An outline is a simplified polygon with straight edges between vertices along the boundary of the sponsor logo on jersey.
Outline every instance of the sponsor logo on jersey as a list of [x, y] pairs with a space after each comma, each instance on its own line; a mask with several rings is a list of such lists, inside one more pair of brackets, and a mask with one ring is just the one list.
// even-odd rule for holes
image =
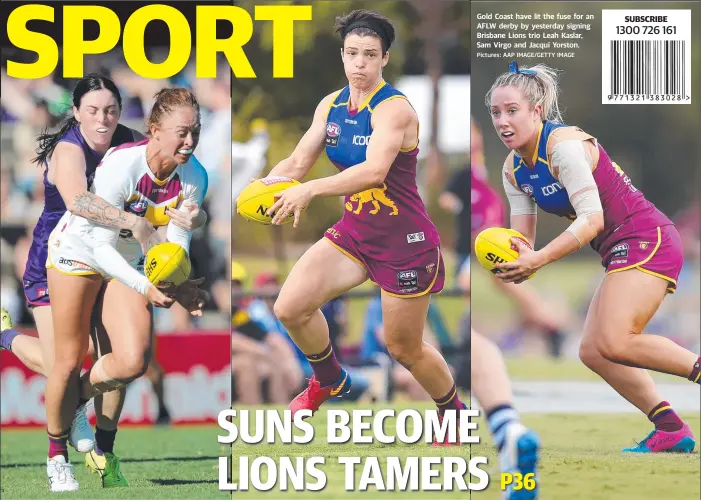
[[639, 244], [639, 248], [642, 250], [646, 250], [648, 247], [650, 243], [646, 241], [640, 241]]
[[419, 233], [415, 233], [407, 234], [407, 243], [413, 243], [418, 242], [425, 241], [425, 237], [424, 232], [417, 232]]
[[537, 174], [532, 174], [528, 177], [530, 177], [530, 179], [538, 179], [539, 177], [539, 175]]
[[327, 146], [334, 147], [338, 145], [339, 137], [341, 133], [341, 126], [333, 122], [328, 122], [326, 128], [326, 134], [325, 143]]
[[148, 204], [145, 199], [139, 199], [129, 204], [129, 211], [137, 215], [142, 216], [146, 213], [147, 208]]
[[545, 196], [549, 196], [558, 192], [565, 188], [558, 182], [556, 182], [549, 185], [541, 187], [542, 194]]
[[429, 263], [431, 264], [426, 265], [426, 271], [428, 274], [432, 274], [435, 268], [435, 264], [433, 263]]
[[353, 120], [348, 118], [345, 118], [344, 123], [348, 124], [357, 125], [357, 120]]
[[352, 139], [352, 144], [358, 146], [364, 146], [369, 145], [370, 140], [371, 136], [369, 135], [365, 136], [361, 135], [354, 135]]
[[[399, 211], [395, 203], [386, 194], [387, 184], [383, 183], [382, 187], [369, 189], [362, 192], [351, 195], [345, 205], [346, 210], [350, 211], [359, 216], [365, 204], [371, 204], [373, 208], [369, 210], [370, 215], [375, 215], [379, 213], [381, 209], [381, 204], [391, 209], [389, 215], [394, 216], [398, 215]], [[354, 210], [353, 202], [357, 202], [357, 206]]]

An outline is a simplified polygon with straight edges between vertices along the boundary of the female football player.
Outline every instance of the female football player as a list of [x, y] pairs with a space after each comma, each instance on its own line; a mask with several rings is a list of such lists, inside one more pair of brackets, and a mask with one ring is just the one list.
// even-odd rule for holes
[[[53, 357], [53, 326], [46, 270], [47, 238], [67, 208], [73, 213], [106, 225], [131, 230], [142, 243], [146, 244], [154, 230], [152, 226], [133, 214], [115, 210], [110, 220], [91, 210], [79, 200], [91, 199], [96, 204], [106, 204], [101, 198], [89, 192], [97, 165], [109, 148], [144, 138], [139, 132], [118, 124], [121, 108], [121, 96], [115, 84], [108, 78], [91, 73], [79, 81], [73, 91], [73, 115], [64, 121], [55, 133], [46, 132], [39, 137], [38, 155], [34, 160], [44, 168], [45, 206], [36, 226], [23, 280], [27, 301], [36, 323], [39, 339], [23, 335], [11, 329], [11, 320], [3, 309], [3, 328], [0, 346], [13, 352], [26, 366], [40, 374], [47, 375], [51, 368]], [[96, 398], [97, 434], [98, 454], [103, 450], [111, 451], [119, 413], [124, 400], [124, 390], [117, 390]], [[87, 420], [86, 406], [82, 405], [76, 412], [68, 440], [77, 451], [86, 452], [92, 450], [96, 439]], [[170, 211], [174, 222], [188, 231], [203, 224], [207, 215], [196, 209], [191, 212]], [[54, 461], [49, 455], [48, 467], [53, 492], [72, 485], [58, 479], [68, 477], [58, 472], [68, 465], [58, 455]], [[118, 468], [108, 468], [109, 474], [103, 479], [107, 485], [113, 477], [116, 485], [123, 480]]]
[[374, 12], [358, 10], [337, 19], [337, 28], [343, 43], [341, 55], [349, 85], [323, 98], [316, 110], [311, 126], [290, 156], [275, 166], [269, 175], [280, 175], [302, 180], [324, 149], [340, 173], [332, 176], [309, 181], [285, 190], [270, 210], [276, 225], [292, 214], [297, 227], [302, 212], [314, 197], [346, 195], [344, 217], [299, 259], [282, 288], [273, 310], [311, 363], [314, 373], [307, 388], [291, 402], [289, 408], [294, 412], [303, 409], [317, 410], [324, 401], [347, 391], [351, 381], [339, 364], [330, 344], [328, 326], [320, 309], [321, 305], [371, 278], [381, 288], [386, 345], [391, 355], [409, 371], [436, 402], [440, 411], [464, 409], [447, 364], [439, 352], [422, 338], [431, 293], [439, 292], [443, 287], [445, 273], [438, 232], [428, 216], [416, 187], [416, 170], [418, 147], [418, 117], [405, 96], [382, 79], [382, 70], [389, 60], [389, 49], [394, 39], [394, 28], [389, 20]]
[[[132, 233], [66, 212], [49, 237], [47, 261], [49, 288], [62, 290], [61, 295], [53, 297], [54, 363], [47, 379], [46, 400], [48, 431], [51, 437], [50, 456], [65, 455], [68, 416], [81, 404], [96, 395], [122, 387], [144, 373], [149, 363], [151, 342], [151, 315], [148, 303], [168, 307], [174, 301], [150, 283], [143, 274], [143, 247]], [[186, 89], [165, 89], [158, 93], [148, 121], [149, 138], [139, 142], [126, 144], [110, 150], [95, 173], [92, 190], [104, 200], [97, 203], [92, 197], [82, 200], [88, 210], [105, 220], [113, 220], [119, 207], [157, 227], [167, 225], [167, 239], [178, 243], [188, 251], [192, 233], [170, 223], [169, 212], [189, 202], [191, 206], [201, 206], [207, 187], [206, 171], [192, 155], [200, 136], [199, 106], [193, 94]], [[105, 278], [116, 278], [105, 285], [101, 320], [110, 339], [111, 351], [101, 356], [80, 383], [79, 374], [90, 331], [90, 316]], [[200, 304], [192, 304], [192, 312], [199, 315]], [[73, 489], [77, 489], [77, 482], [72, 477]]]
[[642, 333], [667, 293], [674, 291], [683, 260], [681, 239], [673, 223], [636, 189], [629, 178], [610, 158], [597, 139], [578, 128], [563, 124], [558, 104], [557, 71], [541, 64], [524, 70], [513, 61], [508, 71], [497, 78], [485, 99], [495, 130], [510, 152], [503, 166], [503, 184], [511, 206], [511, 227], [524, 235], [533, 246], [535, 240], [536, 208], [567, 218], [573, 222], [562, 234], [536, 252], [514, 240], [521, 254], [515, 262], [500, 264], [499, 278], [506, 282], [521, 283], [540, 268], [580, 249], [588, 243], [601, 257], [606, 274], [593, 298], [585, 324], [580, 353], [581, 360], [624, 397], [649, 417], [656, 427], [638, 446], [624, 450], [634, 452], [691, 451], [695, 444], [691, 430], [662, 398], [646, 369], [681, 376], [699, 384], [700, 357], [666, 338]]
[[[444, 192], [440, 195], [439, 203], [443, 208], [457, 214], [459, 219], [460, 245], [463, 249], [458, 251], [458, 259], [457, 272], [458, 280], [466, 280], [469, 288], [470, 273], [469, 268], [469, 252], [477, 235], [482, 230], [493, 226], [502, 227], [505, 222], [505, 210], [503, 201], [497, 191], [489, 184], [483, 151], [482, 133], [476, 123], [471, 121], [470, 152], [471, 157], [468, 181], [466, 170], [458, 173]], [[521, 326], [526, 327], [531, 326], [540, 330], [548, 344], [550, 355], [556, 358], [562, 356], [562, 347], [566, 336], [564, 332], [568, 312], [559, 310], [555, 312], [534, 288], [527, 285], [517, 286], [494, 279], [498, 290], [513, 299], [521, 313]], [[469, 200], [471, 207], [469, 211], [463, 208]], [[469, 222], [469, 234], [467, 227]]]

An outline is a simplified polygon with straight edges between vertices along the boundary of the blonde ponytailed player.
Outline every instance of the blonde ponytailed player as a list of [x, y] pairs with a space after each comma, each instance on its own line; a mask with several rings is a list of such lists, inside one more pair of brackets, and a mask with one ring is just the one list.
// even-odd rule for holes
[[656, 428], [635, 447], [623, 450], [630, 452], [691, 452], [696, 444], [691, 429], [676, 414], [669, 403], [663, 400], [647, 370], [671, 374], [699, 383], [701, 358], [666, 337], [643, 334], [643, 330], [667, 294], [674, 291], [683, 261], [682, 242], [674, 224], [636, 189], [627, 175], [613, 162], [597, 139], [578, 128], [563, 124], [558, 105], [558, 84], [556, 71], [542, 64], [524, 70], [514, 61], [508, 71], [497, 78], [485, 99], [496, 133], [510, 151], [503, 167], [503, 183], [511, 208], [511, 228], [523, 233], [534, 248], [537, 208], [570, 219], [571, 226], [537, 252], [514, 240], [521, 253], [516, 261], [497, 265], [503, 271], [496, 276], [506, 282], [521, 283], [540, 268], [580, 249], [588, 243], [601, 257], [606, 273], [592, 301], [586, 321], [580, 351], [582, 361], [649, 418]]

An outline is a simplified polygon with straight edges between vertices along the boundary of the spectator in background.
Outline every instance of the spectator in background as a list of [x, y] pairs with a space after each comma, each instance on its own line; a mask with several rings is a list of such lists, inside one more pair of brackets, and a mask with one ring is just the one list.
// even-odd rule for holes
[[455, 215], [455, 233], [456, 237], [454, 250], [456, 254], [456, 276], [465, 261], [469, 259], [471, 248], [470, 222], [471, 214], [470, 205], [471, 195], [470, 188], [471, 184], [470, 179], [470, 170], [467, 166], [457, 170], [452, 176], [444, 191], [440, 194], [438, 202], [441, 208]]
[[[310, 378], [313, 374], [312, 368], [303, 352], [294, 344], [287, 331], [282, 324], [272, 312], [274, 303], [280, 288], [280, 282], [276, 274], [269, 272], [261, 272], [255, 279], [255, 291], [266, 298], [252, 300], [248, 306], [250, 317], [268, 331], [276, 334], [292, 352], [296, 363], [303, 375], [302, 379], [290, 379], [297, 383], [293, 390], [294, 395], [303, 387], [303, 378]], [[324, 305], [322, 309], [329, 324], [329, 329], [332, 342], [337, 342], [345, 329], [345, 319], [342, 310], [342, 301], [336, 299]], [[344, 401], [355, 401], [367, 390], [369, 383], [366, 377], [351, 369], [347, 369], [353, 378], [353, 386], [348, 394], [343, 397]], [[276, 346], [282, 351], [282, 346]], [[289, 358], [285, 357], [285, 363]]]
[[[271, 344], [271, 333], [267, 331], [258, 323], [251, 319], [245, 306], [239, 299], [233, 299], [232, 304], [232, 335], [231, 339], [232, 357], [232, 387], [233, 391], [232, 400], [241, 404], [252, 405], [262, 404], [263, 402], [284, 403], [287, 397], [286, 382], [284, 370], [279, 369], [279, 361], [273, 352], [274, 348]], [[247, 276], [245, 269], [238, 262], [232, 262], [231, 288], [233, 295], [242, 292]]]

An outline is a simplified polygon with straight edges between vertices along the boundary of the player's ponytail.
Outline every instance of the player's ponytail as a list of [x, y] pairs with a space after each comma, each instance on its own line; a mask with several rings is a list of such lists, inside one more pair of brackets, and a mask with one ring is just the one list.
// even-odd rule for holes
[[[60, 140], [70, 129], [78, 124], [72, 113], [69, 117], [65, 118], [61, 123], [57, 131], [53, 133], [49, 133], [47, 128], [38, 136], [37, 140], [38, 144], [37, 151], [37, 156], [31, 160], [40, 165], [48, 165], [48, 162], [56, 146]], [[114, 96], [121, 111], [122, 105], [122, 101], [120, 93], [114, 82], [108, 78], [93, 73], [86, 76], [80, 80], [74, 89], [72, 96], [73, 105], [76, 109], [80, 107], [81, 101], [84, 95], [91, 91], [105, 89], [109, 90]]]
[[515, 61], [510, 64], [508, 72], [499, 75], [485, 97], [485, 105], [491, 109], [491, 97], [494, 90], [499, 87], [512, 86], [520, 90], [532, 108], [542, 106], [541, 119], [561, 124], [563, 120], [558, 101], [559, 94], [558, 71], [544, 64], [540, 64], [527, 68], [520, 68]]

